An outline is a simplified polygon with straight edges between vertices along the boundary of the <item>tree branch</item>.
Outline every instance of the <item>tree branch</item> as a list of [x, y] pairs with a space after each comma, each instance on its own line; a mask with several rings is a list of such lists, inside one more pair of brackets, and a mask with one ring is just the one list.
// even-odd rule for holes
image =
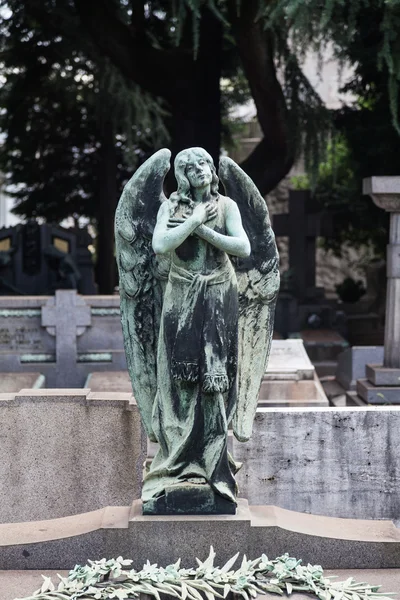
[[121, 21], [117, 14], [115, 4], [109, 0], [74, 0], [75, 7], [84, 26], [101, 52], [115, 64], [127, 78], [133, 81], [151, 93], [168, 99], [172, 72], [172, 66], [168, 51], [155, 49], [142, 35], [136, 36], [130, 27]]
[[249, 0], [242, 4], [241, 14], [237, 15], [235, 0], [231, 0], [230, 15], [234, 34], [242, 63], [252, 94], [257, 110], [257, 115], [264, 137], [248, 158], [243, 162], [242, 167], [250, 176], [264, 195], [271, 191], [288, 172], [293, 164], [294, 153], [291, 147], [287, 121], [287, 109], [282, 89], [276, 75], [274, 60], [273, 45], [270, 32], [264, 30], [262, 21], [255, 21], [259, 4], [258, 0]]

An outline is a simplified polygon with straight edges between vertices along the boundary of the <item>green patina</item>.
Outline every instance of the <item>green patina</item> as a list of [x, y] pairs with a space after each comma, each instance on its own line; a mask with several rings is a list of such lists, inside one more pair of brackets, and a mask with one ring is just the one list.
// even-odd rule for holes
[[90, 353], [79, 353], [77, 359], [77, 363], [107, 362], [112, 362], [112, 353], [107, 353], [94, 352]]
[[91, 310], [91, 315], [94, 316], [120, 316], [120, 309], [118, 308], [112, 308], [92, 307]]
[[55, 363], [56, 359], [55, 355], [51, 354], [34, 354], [29, 353], [25, 354], [20, 355], [20, 362], [23, 363]]
[[163, 180], [169, 168], [170, 151], [162, 149], [142, 165], [125, 187], [116, 212], [116, 248], [120, 279], [121, 317], [127, 362], [135, 397], [149, 438], [159, 443], [159, 449], [144, 479], [142, 497], [145, 514], [210, 513], [231, 513], [235, 511], [237, 490], [234, 476], [239, 467], [227, 451], [228, 426], [241, 442], [249, 439], [257, 405], [259, 388], [266, 367], [272, 336], [275, 301], [279, 286], [278, 255], [266, 205], [254, 184], [242, 170], [228, 158], [221, 159], [219, 173], [226, 195], [219, 193], [219, 179], [211, 157], [202, 148], [192, 148], [178, 153], [174, 164], [178, 190], [167, 199], [163, 193]]
[[41, 308], [37, 309], [0, 309], [0, 317], [6, 318], [13, 317], [21, 318], [26, 317], [28, 318], [39, 317], [41, 316]]

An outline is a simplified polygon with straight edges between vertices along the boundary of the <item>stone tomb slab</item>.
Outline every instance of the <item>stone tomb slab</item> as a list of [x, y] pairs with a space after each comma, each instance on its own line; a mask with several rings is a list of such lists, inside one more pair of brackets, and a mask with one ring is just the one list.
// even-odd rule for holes
[[89, 373], [84, 387], [89, 388], [93, 391], [107, 391], [127, 393], [132, 393], [132, 387], [129, 376], [128, 371], [118, 371], [100, 372]]
[[367, 403], [358, 395], [356, 391], [347, 391], [346, 394], [346, 406], [351, 406], [366, 407]]
[[35, 372], [27, 372], [23, 373], [0, 373], [0, 393], [18, 393], [22, 389], [39, 389], [45, 387], [45, 378], [42, 374]]
[[20, 371], [24, 369], [21, 365], [26, 364], [33, 358], [38, 355], [49, 360], [55, 360], [55, 341], [41, 325], [41, 305], [47, 301], [47, 297], [30, 297], [26, 296], [16, 297], [2, 296], [0, 300], [0, 366], [5, 371]]
[[[311, 389], [315, 384], [315, 370], [305, 350], [304, 345], [302, 340], [292, 339], [294, 340], [273, 340], [267, 369], [264, 377], [264, 381], [309, 380], [312, 385], [300, 387], [299, 389]], [[114, 371], [112, 372], [93, 372], [89, 374], [84, 387], [90, 388], [93, 391], [132, 392], [128, 371]], [[318, 397], [317, 391], [315, 396]]]
[[290, 339], [288, 340], [273, 340], [268, 364], [264, 378], [267, 381], [283, 379], [304, 380], [314, 380], [315, 369], [310, 360], [305, 349], [303, 341], [299, 339]]
[[317, 377], [313, 380], [287, 381], [263, 381], [260, 388], [259, 407], [279, 406], [280, 407], [289, 406], [297, 407], [328, 406], [329, 403], [324, 391]]
[[308, 355], [314, 364], [319, 363], [336, 362], [339, 354], [349, 346], [348, 342], [336, 331], [329, 329], [304, 329], [298, 334], [303, 341]]
[[123, 345], [118, 296], [78, 296], [74, 290], [59, 290], [55, 296], [14, 296], [0, 296], [0, 363], [2, 371], [12, 373], [38, 371], [46, 376], [46, 384], [48, 388], [64, 387], [73, 388], [82, 388], [89, 373], [97, 370], [108, 371], [127, 369]]

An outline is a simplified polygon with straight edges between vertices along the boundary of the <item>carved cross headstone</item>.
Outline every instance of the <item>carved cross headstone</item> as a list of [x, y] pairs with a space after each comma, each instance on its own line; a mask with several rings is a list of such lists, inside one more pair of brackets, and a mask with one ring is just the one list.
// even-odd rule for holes
[[90, 306], [86, 305], [84, 299], [76, 294], [76, 290], [57, 290], [55, 296], [49, 299], [47, 303], [42, 309], [42, 326], [45, 327], [50, 335], [56, 336], [56, 361], [57, 381], [59, 387], [68, 387], [67, 383], [70, 370], [76, 370], [77, 356], [77, 337], [83, 334], [86, 327], [91, 325], [91, 315]]
[[316, 242], [318, 236], [331, 237], [333, 229], [331, 217], [326, 214], [322, 214], [314, 204], [309, 190], [293, 191], [289, 191], [289, 213], [273, 215], [273, 226], [276, 237], [283, 236], [289, 236], [289, 267], [293, 272], [293, 277], [296, 289], [296, 297], [300, 300], [311, 298], [318, 293], [315, 287], [316, 279]]

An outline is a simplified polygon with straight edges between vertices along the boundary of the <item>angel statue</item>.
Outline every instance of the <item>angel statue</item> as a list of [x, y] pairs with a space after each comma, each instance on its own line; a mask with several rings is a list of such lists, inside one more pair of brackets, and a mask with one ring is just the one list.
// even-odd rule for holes
[[[115, 227], [117, 259], [120, 279], [121, 315], [126, 357], [134, 394], [146, 432], [151, 441], [158, 442], [158, 450], [144, 477], [142, 493], [143, 514], [235, 514], [237, 489], [235, 477], [238, 466], [227, 451], [228, 428], [232, 428], [237, 440], [246, 441], [251, 435], [261, 381], [266, 367], [272, 338], [275, 303], [279, 285], [278, 254], [266, 204], [252, 181], [230, 158], [221, 157], [218, 177], [211, 157], [203, 148], [190, 148], [179, 153], [174, 162], [177, 191], [167, 199], [163, 192], [164, 178], [170, 167], [170, 150], [159, 150], [139, 168], [124, 188], [116, 213]], [[219, 177], [227, 195], [219, 194]]]

